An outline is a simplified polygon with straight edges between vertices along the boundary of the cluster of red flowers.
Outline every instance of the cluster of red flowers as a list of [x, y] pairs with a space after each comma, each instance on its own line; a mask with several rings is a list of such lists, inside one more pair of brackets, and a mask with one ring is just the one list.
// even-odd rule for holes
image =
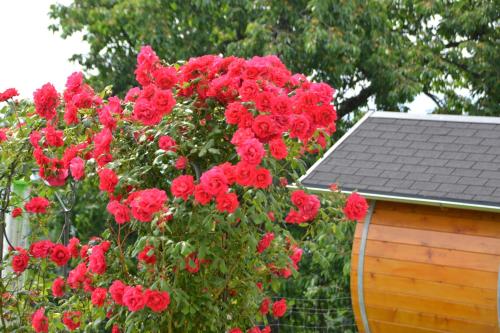
[[121, 224], [130, 221], [130, 214], [136, 219], [141, 222], [149, 222], [153, 219], [153, 215], [158, 212], [166, 210], [164, 206], [168, 199], [165, 191], [154, 188], [132, 192], [122, 204], [117, 200], [110, 201], [107, 207], [108, 212], [114, 216], [116, 223]]
[[[133, 286], [128, 286], [119, 280], [115, 280], [109, 288], [109, 293], [115, 304], [127, 307], [129, 311], [134, 312], [139, 311], [146, 307], [148, 307], [151, 311], [159, 313], [165, 311], [168, 307], [170, 303], [170, 297], [169, 292], [146, 289], [139, 285]], [[99, 293], [105, 296], [100, 295], [96, 304], [93, 300], [94, 305], [102, 306], [107, 293], [106, 289], [102, 289]]]
[[30, 256], [39, 259], [48, 259], [58, 266], [65, 266], [72, 257], [74, 257], [76, 243], [79, 244], [79, 242], [75, 237], [68, 246], [57, 243], [53, 243], [49, 240], [42, 240], [32, 243], [28, 251], [20, 247], [15, 247], [11, 263], [13, 271], [17, 273], [22, 273], [29, 266]]
[[346, 217], [350, 220], [361, 222], [365, 218], [368, 208], [368, 204], [365, 198], [354, 191], [348, 198], [346, 204], [344, 208], [344, 213]]
[[135, 103], [133, 113], [133, 117], [138, 121], [144, 125], [156, 125], [160, 123], [163, 117], [171, 112], [176, 103], [172, 93], [171, 89], [177, 82], [177, 71], [172, 67], [165, 67], [161, 65], [158, 57], [150, 46], [146, 46], [141, 49], [138, 58], [138, 64], [135, 72], [137, 80], [143, 88], [142, 90], [134, 90], [134, 96], [130, 91], [127, 95], [129, 100], [133, 100]]
[[320, 206], [320, 202], [317, 196], [313, 195], [306, 194], [303, 190], [297, 190], [292, 193], [291, 198], [292, 203], [298, 208], [298, 211], [292, 208], [287, 216], [286, 215], [285, 221], [289, 223], [302, 223], [307, 222], [313, 220], [316, 216], [319, 210]]
[[46, 213], [47, 208], [49, 207], [50, 203], [46, 198], [40, 197], [34, 197], [28, 202], [24, 206], [26, 211], [32, 213]]
[[9, 88], [2, 92], [0, 94], [0, 102], [3, 102], [8, 100], [9, 99], [19, 95], [18, 91], [14, 88]]

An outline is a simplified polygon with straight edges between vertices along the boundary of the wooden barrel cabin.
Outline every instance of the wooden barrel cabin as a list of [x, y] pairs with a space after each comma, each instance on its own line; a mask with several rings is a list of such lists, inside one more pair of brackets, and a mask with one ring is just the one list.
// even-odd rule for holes
[[346, 193], [357, 191], [369, 200], [370, 208], [364, 221], [357, 224], [352, 250], [351, 281], [351, 297], [358, 330], [365, 333], [391, 333], [395, 332], [436, 333], [452, 332], [463, 333], [500, 333], [500, 118], [455, 116], [413, 115], [398, 113], [374, 112], [366, 115], [323, 156], [300, 180], [302, 185], [314, 191], [328, 191], [330, 184], [335, 183]]

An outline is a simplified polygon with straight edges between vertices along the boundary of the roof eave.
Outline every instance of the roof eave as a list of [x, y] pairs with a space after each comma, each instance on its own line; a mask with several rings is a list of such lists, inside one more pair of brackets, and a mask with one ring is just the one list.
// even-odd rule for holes
[[[418, 204], [424, 205], [472, 210], [500, 213], [500, 207], [496, 206], [484, 205], [461, 202], [427, 199], [422, 198], [397, 196], [359, 191], [356, 192], [368, 199], [373, 200], [377, 200], [395, 202]], [[322, 193], [332, 192], [328, 189], [308, 186], [303, 186], [311, 192]], [[289, 188], [296, 189], [301, 188], [295, 184], [288, 185]], [[341, 190], [341, 193], [349, 194], [355, 191]]]

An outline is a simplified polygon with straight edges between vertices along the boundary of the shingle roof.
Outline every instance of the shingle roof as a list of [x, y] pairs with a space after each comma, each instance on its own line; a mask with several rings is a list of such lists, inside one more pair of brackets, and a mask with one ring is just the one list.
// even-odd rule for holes
[[455, 202], [500, 207], [500, 118], [431, 115], [417, 116], [401, 113], [376, 112], [368, 115], [324, 155], [300, 180], [303, 186], [319, 189], [327, 189], [331, 183], [336, 183], [345, 191], [357, 190], [361, 192], [438, 201]]

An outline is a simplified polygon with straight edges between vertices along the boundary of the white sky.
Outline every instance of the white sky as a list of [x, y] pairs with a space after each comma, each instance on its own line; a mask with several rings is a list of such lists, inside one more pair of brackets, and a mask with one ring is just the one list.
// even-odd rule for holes
[[82, 69], [77, 63], [72, 63], [67, 60], [72, 54], [87, 51], [89, 46], [77, 36], [64, 40], [47, 29], [51, 23], [48, 14], [50, 4], [58, 2], [64, 4], [72, 2], [67, 0], [62, 1], [50, 0], [0, 0], [0, 38], [2, 46], [0, 50], [0, 91], [12, 87], [16, 88], [23, 97], [31, 98], [34, 91], [47, 82], [52, 82], [59, 91], [63, 89], [67, 76], [73, 72]]
[[[63, 90], [66, 79], [72, 72], [82, 70], [79, 65], [68, 60], [73, 53], [86, 53], [89, 48], [87, 44], [81, 40], [81, 35], [74, 35], [66, 40], [48, 30], [48, 26], [52, 23], [48, 15], [50, 3], [56, 3], [70, 4], [72, 0], [0, 0], [0, 38], [2, 46], [0, 50], [0, 92], [7, 88], [14, 87], [19, 91], [22, 97], [31, 98], [34, 91], [47, 82], [51, 82], [59, 91]], [[413, 102], [408, 104], [412, 112], [419, 113], [425, 113], [434, 108], [434, 103], [424, 95], [419, 95]]]

